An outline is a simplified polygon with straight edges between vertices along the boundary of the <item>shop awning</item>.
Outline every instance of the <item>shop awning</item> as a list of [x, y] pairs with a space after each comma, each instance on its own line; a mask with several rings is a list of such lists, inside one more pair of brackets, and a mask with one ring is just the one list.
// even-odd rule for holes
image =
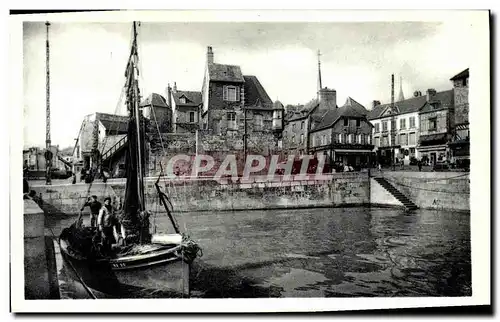
[[422, 146], [445, 144], [447, 141], [447, 133], [441, 133], [439, 134], [435, 134], [420, 136], [419, 141], [419, 145]]
[[341, 149], [335, 149], [334, 151], [335, 153], [350, 154], [370, 154], [374, 152], [371, 150], [359, 150]]

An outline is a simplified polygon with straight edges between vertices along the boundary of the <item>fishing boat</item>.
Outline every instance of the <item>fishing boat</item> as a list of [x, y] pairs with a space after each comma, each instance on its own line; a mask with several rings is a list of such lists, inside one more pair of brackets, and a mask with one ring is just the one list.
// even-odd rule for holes
[[128, 141], [128, 148], [126, 152], [126, 188], [122, 206], [118, 216], [120, 225], [119, 236], [110, 247], [105, 247], [102, 235], [98, 228], [82, 225], [81, 215], [75, 223], [63, 230], [58, 239], [62, 257], [66, 265], [70, 267], [88, 287], [108, 294], [114, 292], [122, 293], [135, 290], [149, 291], [171, 297], [188, 297], [190, 293], [190, 268], [193, 261], [199, 254], [200, 247], [184, 233], [180, 232], [179, 226], [172, 214], [173, 210], [172, 204], [160, 187], [159, 182], [161, 174], [155, 184], [158, 200], [165, 209], [175, 231], [170, 234], [155, 234], [150, 231], [150, 219], [153, 214], [146, 204], [144, 180], [145, 170], [145, 134], [144, 117], [140, 108], [140, 98], [138, 76], [138, 64], [137, 27], [134, 21], [132, 46], [125, 74], [125, 86], [129, 116], [127, 137]]

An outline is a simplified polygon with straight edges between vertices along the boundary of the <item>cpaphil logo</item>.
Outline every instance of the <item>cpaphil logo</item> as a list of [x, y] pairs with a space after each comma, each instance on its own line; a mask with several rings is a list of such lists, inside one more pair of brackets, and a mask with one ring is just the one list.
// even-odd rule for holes
[[[277, 154], [271, 156], [268, 163], [265, 157], [261, 155], [247, 155], [244, 166], [243, 171], [238, 171], [238, 164], [236, 155], [228, 154], [220, 164], [218, 168], [214, 168], [216, 163], [212, 156], [203, 154], [197, 155], [194, 159], [190, 156], [185, 154], [180, 154], [171, 158], [168, 162], [166, 172], [167, 177], [180, 178], [197, 178], [203, 173], [213, 173], [214, 169], [216, 171], [211, 178], [216, 181], [220, 182], [225, 178], [229, 177], [234, 181], [240, 180], [240, 182], [248, 181], [256, 176], [266, 181], [281, 180], [286, 181], [291, 180], [292, 174], [296, 180], [304, 180], [313, 174], [315, 180], [326, 180], [327, 176], [323, 174], [325, 165], [325, 155], [321, 154], [317, 156], [307, 155], [296, 156], [292, 155], [288, 156], [286, 161], [280, 162], [280, 158]], [[179, 163], [187, 164], [191, 171], [180, 175], [176, 170]], [[267, 168], [267, 174], [262, 174]]]

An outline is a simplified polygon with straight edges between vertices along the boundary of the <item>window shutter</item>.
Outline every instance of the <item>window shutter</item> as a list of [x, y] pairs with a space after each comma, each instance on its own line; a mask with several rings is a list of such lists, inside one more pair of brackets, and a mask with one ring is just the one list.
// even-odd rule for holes
[[223, 89], [223, 100], [227, 100], [228, 96], [228, 92], [227, 94], [228, 89], [227, 86], [224, 86]]
[[236, 87], [235, 92], [236, 90], [236, 101], [240, 101], [240, 91], [239, 87]]

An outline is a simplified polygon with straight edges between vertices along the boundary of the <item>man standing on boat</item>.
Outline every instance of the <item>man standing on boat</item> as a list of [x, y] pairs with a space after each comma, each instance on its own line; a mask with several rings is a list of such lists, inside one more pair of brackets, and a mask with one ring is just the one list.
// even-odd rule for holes
[[113, 208], [111, 204], [111, 198], [107, 196], [104, 200], [104, 205], [101, 209], [98, 216], [97, 222], [100, 233], [101, 232], [105, 249], [109, 251], [114, 241], [118, 243], [119, 236], [116, 228], [117, 224], [117, 219], [114, 213]]
[[96, 227], [96, 222], [98, 214], [101, 209], [102, 205], [97, 199], [97, 195], [93, 195], [92, 197], [88, 199], [81, 209], [82, 212], [86, 206], [90, 207], [91, 215], [90, 214], [90, 219], [91, 227]]

